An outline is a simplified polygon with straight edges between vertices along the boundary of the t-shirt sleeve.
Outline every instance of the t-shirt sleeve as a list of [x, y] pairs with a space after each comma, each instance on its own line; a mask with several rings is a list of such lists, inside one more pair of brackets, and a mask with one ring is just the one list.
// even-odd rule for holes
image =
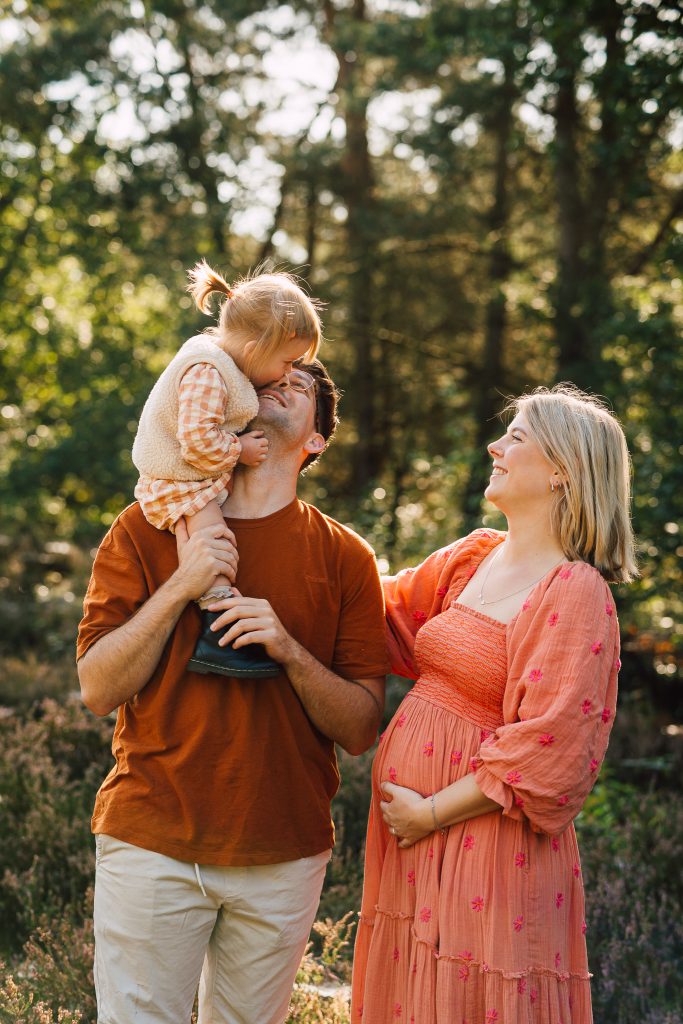
[[78, 629], [77, 646], [77, 659], [81, 658], [100, 638], [126, 622], [150, 596], [141, 564], [135, 547], [125, 527], [117, 520], [103, 540], [97, 552], [84, 602], [84, 613]]
[[350, 546], [345, 557], [342, 575], [342, 602], [336, 637], [332, 670], [347, 680], [385, 676], [389, 669], [384, 632], [384, 603], [378, 570], [373, 552], [358, 542], [358, 548]]
[[484, 793], [502, 805], [504, 814], [519, 820], [526, 818], [534, 831], [552, 834], [561, 833], [576, 817], [594, 783], [606, 751], [616, 705], [619, 641], [617, 617], [609, 588], [596, 570], [581, 562], [560, 569], [535, 607], [523, 608], [508, 640], [508, 681], [504, 701], [504, 723], [482, 745], [475, 778]]

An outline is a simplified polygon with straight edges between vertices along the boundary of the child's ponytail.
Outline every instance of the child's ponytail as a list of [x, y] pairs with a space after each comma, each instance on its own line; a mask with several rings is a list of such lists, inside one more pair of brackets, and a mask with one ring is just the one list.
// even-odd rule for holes
[[233, 291], [223, 277], [209, 266], [203, 258], [188, 272], [189, 284], [187, 290], [192, 296], [199, 310], [205, 313], [211, 313], [209, 297], [213, 292], [218, 291], [224, 294], [231, 299], [233, 295]]
[[248, 346], [248, 355], [237, 363], [249, 378], [257, 372], [296, 337], [310, 344], [303, 358], [307, 363], [315, 358], [322, 338], [322, 326], [319, 312], [321, 303], [307, 295], [295, 277], [285, 272], [265, 273], [258, 269], [236, 280], [233, 288], [202, 259], [188, 273], [189, 283], [188, 290], [201, 312], [212, 314], [208, 298], [214, 290], [220, 292], [230, 300], [221, 302], [217, 325], [206, 328], [202, 333], [211, 336], [219, 346], [234, 357], [239, 354]]

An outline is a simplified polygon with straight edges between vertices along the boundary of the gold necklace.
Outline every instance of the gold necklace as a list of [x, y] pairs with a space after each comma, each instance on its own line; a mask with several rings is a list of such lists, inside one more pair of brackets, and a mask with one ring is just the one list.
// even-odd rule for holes
[[500, 602], [531, 588], [539, 582], [554, 568], [565, 560], [564, 557], [543, 573], [539, 578], [515, 591], [499, 598], [487, 601], [484, 598], [484, 588], [488, 579], [491, 570], [495, 561], [503, 547], [502, 542], [490, 562], [480, 588], [479, 593], [479, 602], [481, 606], [485, 606]]

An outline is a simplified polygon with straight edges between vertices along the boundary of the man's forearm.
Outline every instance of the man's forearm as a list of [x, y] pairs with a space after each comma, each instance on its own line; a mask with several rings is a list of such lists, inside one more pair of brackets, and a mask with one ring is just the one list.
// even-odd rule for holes
[[326, 736], [337, 743], [351, 754], [359, 754], [368, 749], [376, 739], [383, 709], [382, 685], [377, 680], [357, 681], [344, 679], [325, 667], [298, 643], [290, 637], [287, 656], [282, 662], [289, 679], [313, 724]]
[[96, 714], [104, 716], [138, 693], [147, 683], [156, 669], [167, 641], [188, 601], [186, 590], [172, 577], [144, 603], [132, 618], [97, 641], [78, 662], [78, 671], [83, 699], [86, 706]]

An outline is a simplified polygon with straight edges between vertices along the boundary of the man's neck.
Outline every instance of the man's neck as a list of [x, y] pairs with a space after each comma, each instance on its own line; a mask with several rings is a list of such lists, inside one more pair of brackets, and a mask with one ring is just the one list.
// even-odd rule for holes
[[265, 517], [283, 508], [294, 500], [297, 492], [298, 468], [294, 461], [280, 456], [274, 459], [272, 450], [265, 462], [257, 467], [240, 466], [234, 475], [232, 492], [222, 507], [224, 516], [239, 519], [253, 519]]

